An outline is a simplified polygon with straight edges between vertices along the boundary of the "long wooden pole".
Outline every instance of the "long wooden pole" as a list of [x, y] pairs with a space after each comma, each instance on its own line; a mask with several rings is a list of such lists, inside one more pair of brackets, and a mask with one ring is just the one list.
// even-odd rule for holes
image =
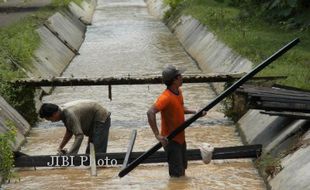
[[[162, 76], [147, 76], [143, 77], [128, 76], [130, 77], [124, 76], [124, 77], [88, 78], [69, 78], [59, 77], [47, 79], [19, 79], [10, 82], [13, 84], [18, 85], [22, 85], [35, 87], [48, 86], [83, 86], [104, 85], [109, 85], [107, 86], [116, 85], [134, 85], [157, 84], [162, 84]], [[197, 83], [218, 82], [228, 82], [237, 80], [241, 78], [243, 74], [210, 74], [206, 75], [197, 74], [193, 75], [183, 75], [183, 83]], [[256, 77], [252, 80], [276, 80], [286, 78], [286, 76], [264, 76], [262, 77]]]
[[[301, 41], [297, 38], [287, 44], [267, 59], [257, 66], [254, 69], [244, 76], [237, 81], [231, 86], [224, 91], [219, 95], [204, 108], [202, 109], [197, 113], [188, 119], [169, 135], [167, 138], [170, 142], [175, 136], [181, 132], [186, 128], [192, 123], [198, 119], [202, 115], [203, 111], [208, 111], [230, 94], [233, 92], [240, 86], [272, 62], [278, 58]], [[137, 166], [144, 160], [162, 147], [162, 144], [159, 142], [154, 146], [142, 155], [132, 162], [125, 168], [119, 172], [119, 177], [123, 177], [131, 171]]]
[[91, 176], [97, 176], [96, 160], [95, 148], [93, 143], [91, 143], [89, 144], [90, 148], [90, 155], [89, 153], [90, 160], [90, 164]]
[[134, 129], [131, 134], [130, 140], [128, 146], [126, 154], [124, 160], [122, 167], [123, 168], [125, 168], [128, 164], [130, 157], [132, 153], [133, 148], [135, 141], [137, 133], [137, 131], [138, 130]]

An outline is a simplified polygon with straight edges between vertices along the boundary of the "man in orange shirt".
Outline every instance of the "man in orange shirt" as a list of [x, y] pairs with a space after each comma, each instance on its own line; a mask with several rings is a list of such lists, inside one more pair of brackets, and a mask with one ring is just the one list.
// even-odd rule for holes
[[[186, 148], [185, 135], [184, 131], [180, 133], [175, 137], [168, 143], [166, 137], [173, 131], [182, 124], [185, 120], [184, 114], [195, 114], [197, 111], [190, 110], [185, 107], [184, 106], [183, 98], [181, 89], [178, 87], [182, 86], [182, 75], [183, 71], [177, 70], [174, 66], [170, 65], [163, 70], [162, 75], [163, 83], [168, 87], [158, 98], [154, 105], [149, 109], [147, 113], [148, 119], [149, 124], [157, 140], [161, 142], [167, 154], [169, 169], [169, 175], [172, 177], [179, 177], [185, 175], [185, 170], [187, 167]], [[157, 127], [156, 118], [156, 113], [161, 112], [161, 132], [160, 134]]]

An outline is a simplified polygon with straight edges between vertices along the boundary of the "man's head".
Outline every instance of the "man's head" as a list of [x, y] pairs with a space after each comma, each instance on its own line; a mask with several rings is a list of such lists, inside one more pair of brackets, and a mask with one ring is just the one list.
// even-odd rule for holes
[[43, 105], [42, 103], [41, 109], [40, 107], [39, 114], [40, 118], [45, 118], [47, 120], [54, 122], [59, 121], [61, 119], [60, 114], [60, 110], [59, 106], [58, 106], [54, 104], [48, 103], [44, 103]]
[[164, 84], [168, 87], [172, 85], [174, 81], [180, 79], [180, 85], [181, 86], [182, 84], [182, 80], [180, 78], [182, 73], [185, 71], [183, 70], [179, 70], [175, 68], [177, 67], [170, 65], [169, 65], [165, 68], [164, 69], [162, 73], [162, 79]]

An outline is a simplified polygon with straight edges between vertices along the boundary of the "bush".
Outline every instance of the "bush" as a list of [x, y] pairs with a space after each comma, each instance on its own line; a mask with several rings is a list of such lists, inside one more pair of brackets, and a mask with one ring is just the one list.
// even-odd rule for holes
[[2, 176], [3, 180], [2, 182], [9, 180], [12, 176], [12, 174], [13, 174], [11, 170], [13, 167], [14, 161], [12, 149], [12, 143], [16, 142], [15, 141], [16, 131], [16, 129], [12, 121], [6, 121], [6, 126], [7, 126], [9, 130], [5, 133], [4, 134], [0, 134], [0, 175]]
[[269, 176], [272, 178], [283, 169], [281, 165], [281, 159], [277, 157], [275, 157], [269, 154], [265, 154], [263, 155], [255, 161], [255, 164], [256, 166], [259, 170], [261, 174], [264, 178], [268, 178]]
[[0, 76], [0, 93], [6, 101], [20, 113], [29, 123], [31, 125], [35, 124], [37, 120], [37, 114], [35, 108], [35, 104], [34, 99], [35, 89], [33, 88], [22, 86], [15, 86], [7, 81], [3, 81]]
[[281, 24], [287, 28], [301, 28], [305, 30], [309, 29], [310, 25], [310, 1], [308, 0], [250, 0], [230, 0], [230, 5], [237, 6], [243, 9], [242, 14], [240, 15], [248, 17], [259, 16], [266, 18], [264, 19], [270, 21], [275, 21]]
[[49, 16], [54, 12], [48, 9], [37, 12], [37, 13], [25, 18], [18, 22], [5, 28], [1, 28], [0, 33], [0, 95], [12, 106], [32, 125], [36, 122], [37, 118], [34, 99], [34, 89], [32, 88], [21, 86], [14, 86], [8, 81], [20, 78], [25, 78], [26, 74], [23, 69], [32, 67], [32, 61], [33, 53], [38, 47], [40, 43], [40, 39], [38, 34], [35, 31], [46, 19]]
[[23, 86], [15, 86], [9, 82], [8, 81], [24, 76], [24, 73], [23, 73], [15, 67], [15, 65], [10, 62], [11, 61], [6, 60], [2, 57], [0, 57], [0, 95], [13, 107], [32, 125], [37, 121], [37, 114], [35, 109], [34, 94], [34, 88], [25, 87]]
[[172, 9], [176, 9], [176, 7], [184, 0], [164, 0], [164, 2], [165, 4], [170, 6]]
[[53, 6], [58, 7], [64, 7], [68, 6], [71, 1], [75, 2], [76, 4], [80, 5], [83, 0], [53, 0], [52, 3]]

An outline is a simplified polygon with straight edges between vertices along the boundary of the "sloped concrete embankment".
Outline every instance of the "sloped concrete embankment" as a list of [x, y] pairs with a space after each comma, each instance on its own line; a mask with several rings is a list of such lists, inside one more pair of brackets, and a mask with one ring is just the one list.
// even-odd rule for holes
[[286, 155], [281, 160], [281, 165], [282, 169], [272, 178], [267, 179], [271, 189], [282, 190], [289, 190], [293, 189], [300, 190], [309, 189], [310, 185], [310, 171], [310, 155], [309, 157], [310, 149], [310, 133], [309, 131], [305, 133], [309, 128], [310, 122], [306, 120], [289, 119], [284, 117], [276, 116], [270, 116], [260, 113], [260, 110], [249, 110], [238, 122], [239, 130], [241, 131], [243, 138], [246, 143], [253, 144], [258, 143], [263, 144], [264, 151], [278, 156], [282, 154]]
[[[168, 27], [172, 30], [188, 53], [196, 60], [199, 66], [203, 72], [208, 73], [213, 72], [240, 73], [249, 71], [252, 67], [253, 64], [248, 60], [235, 53], [233, 50], [217, 39], [217, 38], [213, 33], [208, 30], [208, 28], [195, 19], [190, 16], [182, 16], [175, 20], [171, 20], [167, 23]], [[168, 10], [161, 0], [148, 0], [147, 2], [150, 13], [159, 18], [163, 18], [164, 10]]]
[[[78, 50], [84, 39], [84, 34], [86, 29], [86, 25], [91, 23], [92, 15], [96, 6], [96, 0], [83, 1], [81, 7], [72, 2], [69, 5], [69, 11], [66, 12], [56, 13], [47, 20], [44, 25], [36, 30], [40, 37], [41, 41], [40, 47], [35, 51], [33, 59], [32, 64], [25, 68], [26, 72], [29, 77], [40, 78], [47, 78], [56, 76], [60, 76], [61, 74], [74, 57], [74, 56], [78, 54]], [[50, 88], [42, 88], [49, 93]]]
[[249, 71], [252, 67], [252, 63], [248, 60], [233, 52], [233, 50], [228, 47], [223, 43], [218, 40], [215, 35], [208, 31], [208, 29], [197, 20], [189, 16], [182, 16], [177, 20], [169, 20], [168, 25], [174, 32], [186, 50], [197, 62], [202, 71], [206, 73], [215, 72], [240, 73]]
[[[310, 185], [310, 158], [309, 154], [310, 150], [310, 146], [308, 146], [310, 139], [310, 133], [302, 134], [310, 123], [305, 120], [298, 120], [275, 116], [269, 116], [260, 113], [260, 110], [250, 110], [238, 121], [237, 125], [245, 143], [248, 144], [263, 144], [264, 152], [268, 152], [277, 155], [286, 151], [287, 155], [281, 161], [282, 170], [272, 178], [268, 178], [269, 188], [280, 190], [289, 190], [293, 189], [300, 190], [309, 189]], [[216, 36], [209, 31], [207, 26], [202, 25], [200, 22], [189, 16], [182, 16], [175, 20], [171, 20], [167, 23], [170, 28], [178, 38], [188, 53], [196, 60], [198, 65], [204, 73], [217, 72], [235, 72], [240, 73], [250, 71], [253, 65], [250, 61], [238, 55], [231, 49], [217, 39]], [[159, 18], [163, 18], [163, 14], [168, 8], [164, 5], [162, 0], [147, 0], [148, 7], [150, 13]]]
[[[9, 129], [8, 125], [9, 125], [13, 124], [16, 128], [16, 135], [15, 142], [13, 142], [12, 147], [13, 150], [18, 150], [21, 144], [25, 142], [25, 134], [26, 136], [30, 129], [30, 126], [28, 122], [11, 106], [0, 96], [0, 135], [6, 133]], [[2, 177], [0, 173], [0, 188], [1, 190]]]
[[[70, 3], [69, 8], [70, 11], [64, 12], [58, 12], [53, 15], [46, 21], [44, 25], [36, 30], [40, 37], [41, 42], [39, 48], [35, 51], [32, 64], [25, 68], [23, 68], [29, 77], [36, 78], [44, 78], [60, 76], [67, 66], [78, 52], [79, 49], [84, 39], [85, 30], [87, 25], [91, 23], [92, 16], [97, 3], [96, 0], [85, 0], [81, 5], [81, 7], [72, 2]], [[17, 128], [16, 142], [13, 146], [15, 151], [22, 145], [25, 140], [25, 136], [31, 128], [28, 122], [15, 110], [0, 96], [0, 134], [4, 133], [8, 130], [7, 121], [10, 120]], [[51, 88], [43, 88], [44, 91], [49, 92]]]
[[8, 126], [8, 122], [12, 122], [16, 128], [16, 140], [14, 144], [13, 145], [13, 149], [16, 150], [18, 149], [21, 144], [25, 141], [25, 134], [26, 136], [30, 129], [30, 126], [28, 122], [11, 106], [0, 96], [0, 134], [6, 133], [9, 130], [7, 124]]

